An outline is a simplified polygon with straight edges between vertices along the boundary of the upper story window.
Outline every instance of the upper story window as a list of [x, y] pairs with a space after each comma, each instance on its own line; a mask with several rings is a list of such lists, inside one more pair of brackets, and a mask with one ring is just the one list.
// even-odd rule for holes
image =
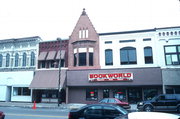
[[137, 64], [136, 49], [137, 48], [130, 47], [126, 47], [121, 49], [120, 50], [120, 62], [122, 65], [129, 64]]
[[23, 61], [22, 66], [26, 66], [27, 56], [27, 54], [25, 53], [23, 53]]
[[85, 29], [80, 29], [79, 32], [79, 37], [80, 39], [84, 38], [88, 38], [89, 33], [87, 32], [89, 32], [87, 28]]
[[150, 47], [145, 47], [144, 50], [144, 54], [145, 64], [152, 64], [153, 63], [153, 59], [152, 48]]
[[105, 65], [113, 65], [113, 56], [112, 49], [106, 49], [105, 52]]
[[151, 41], [151, 38], [144, 38], [143, 41]]
[[17, 52], [15, 55], [15, 67], [18, 67], [19, 63], [19, 54]]
[[2, 67], [3, 57], [1, 53], [0, 56], [0, 67]]
[[9, 67], [10, 63], [10, 56], [9, 52], [6, 56], [6, 67]]
[[120, 40], [119, 43], [124, 43], [135, 42], [135, 40], [133, 39], [131, 40]]
[[112, 44], [112, 41], [105, 41], [105, 44]]
[[180, 63], [180, 45], [175, 45], [173, 46], [167, 46], [163, 47], [165, 48], [165, 53], [166, 65], [179, 65]]
[[94, 59], [94, 49], [92, 48], [75, 48], [74, 51], [74, 66], [93, 66], [94, 64], [93, 65]]
[[31, 52], [31, 59], [30, 66], [35, 66], [35, 53], [33, 52]]

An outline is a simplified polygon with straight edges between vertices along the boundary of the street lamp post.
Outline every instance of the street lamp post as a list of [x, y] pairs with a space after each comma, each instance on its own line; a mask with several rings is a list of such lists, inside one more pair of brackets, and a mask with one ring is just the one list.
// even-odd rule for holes
[[61, 79], [61, 42], [62, 44], [61, 40], [62, 42], [61, 38], [57, 38], [57, 40], [58, 40], [60, 44], [59, 45], [59, 53], [60, 51], [59, 56], [59, 64], [58, 69], [59, 67], [59, 71], [58, 75], [59, 73], [58, 78], [58, 107], [59, 107], [61, 99], [61, 85], [60, 87], [61, 81], [60, 83]]

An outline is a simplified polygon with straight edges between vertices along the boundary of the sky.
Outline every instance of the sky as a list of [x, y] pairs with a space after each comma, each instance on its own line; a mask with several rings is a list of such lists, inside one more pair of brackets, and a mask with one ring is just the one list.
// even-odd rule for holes
[[180, 0], [0, 0], [0, 40], [4, 39], [19, 38], [35, 36], [41, 37], [43, 41], [51, 40], [55, 40], [59, 37], [63, 39], [69, 38], [84, 8], [86, 9], [86, 12], [95, 28], [98, 34], [99, 33], [116, 32], [134, 30], [138, 30], [156, 28], [178, 26], [180, 26]]

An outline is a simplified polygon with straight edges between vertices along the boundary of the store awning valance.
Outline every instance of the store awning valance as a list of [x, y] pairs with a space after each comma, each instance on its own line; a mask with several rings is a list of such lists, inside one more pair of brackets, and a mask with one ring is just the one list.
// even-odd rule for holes
[[[59, 70], [37, 70], [35, 73], [35, 75], [29, 87], [31, 89], [58, 89], [59, 74]], [[62, 89], [63, 87], [65, 82], [66, 74], [66, 70], [61, 70], [60, 86]]]

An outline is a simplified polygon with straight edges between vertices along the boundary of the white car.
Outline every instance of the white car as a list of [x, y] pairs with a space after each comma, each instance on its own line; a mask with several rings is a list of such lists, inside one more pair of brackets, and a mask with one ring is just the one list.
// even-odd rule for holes
[[128, 115], [122, 117], [116, 118], [114, 119], [180, 119], [180, 116], [173, 114], [166, 113], [156, 112], [131, 112], [133, 113], [129, 113]]

